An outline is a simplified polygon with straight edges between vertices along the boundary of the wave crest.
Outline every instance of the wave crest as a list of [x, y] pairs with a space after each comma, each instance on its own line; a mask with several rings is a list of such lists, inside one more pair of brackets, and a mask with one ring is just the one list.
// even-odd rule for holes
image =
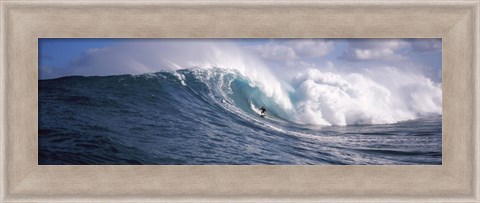
[[[182, 74], [193, 74], [194, 78], [207, 86], [211, 95], [215, 100], [230, 104], [237, 109], [234, 113], [258, 113], [257, 109], [261, 106], [265, 106], [273, 117], [300, 124], [331, 125], [385, 124], [414, 119], [427, 116], [441, 115], [441, 86], [424, 77], [416, 75], [404, 75], [407, 73], [395, 72], [397, 78], [404, 81], [386, 85], [378, 81], [373, 77], [358, 73], [342, 74], [327, 72], [322, 72], [316, 69], [310, 69], [298, 75], [289, 83], [282, 82], [278, 79], [266, 81], [258, 80], [233, 69], [210, 68], [178, 71]], [[182, 85], [189, 77], [177, 76]], [[269, 82], [276, 86], [270, 88]]]

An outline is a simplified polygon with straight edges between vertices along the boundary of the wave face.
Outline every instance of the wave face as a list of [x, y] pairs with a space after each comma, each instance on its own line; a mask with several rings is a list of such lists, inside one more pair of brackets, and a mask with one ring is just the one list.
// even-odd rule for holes
[[[261, 72], [247, 74], [237, 69], [208, 68], [158, 72], [153, 74], [86, 77], [69, 77], [39, 81], [39, 164], [441, 164], [441, 88], [427, 79], [418, 82], [384, 85], [361, 74], [351, 74], [345, 75], [309, 70], [295, 77], [289, 85]], [[261, 105], [268, 108], [267, 118], [260, 117], [258, 109]], [[416, 100], [415, 95], [424, 95]]]

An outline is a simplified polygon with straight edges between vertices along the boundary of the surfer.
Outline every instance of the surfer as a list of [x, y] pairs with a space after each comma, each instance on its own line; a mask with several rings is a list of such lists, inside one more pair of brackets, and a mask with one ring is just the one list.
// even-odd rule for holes
[[267, 111], [265, 107], [263, 105], [260, 109], [262, 117], [263, 116], [265, 116]]

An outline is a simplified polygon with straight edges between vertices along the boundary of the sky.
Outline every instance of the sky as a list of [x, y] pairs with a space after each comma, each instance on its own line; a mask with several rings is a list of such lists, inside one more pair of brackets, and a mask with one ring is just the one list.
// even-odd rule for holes
[[73, 75], [94, 76], [99, 76], [125, 74], [136, 74], [207, 66], [253, 66], [262, 65], [286, 79], [306, 69], [316, 69], [324, 71], [341, 72], [363, 72], [380, 68], [394, 68], [423, 75], [435, 82], [441, 83], [442, 55], [442, 39], [316, 39], [72, 39], [40, 38], [39, 43], [39, 79], [49, 79]]

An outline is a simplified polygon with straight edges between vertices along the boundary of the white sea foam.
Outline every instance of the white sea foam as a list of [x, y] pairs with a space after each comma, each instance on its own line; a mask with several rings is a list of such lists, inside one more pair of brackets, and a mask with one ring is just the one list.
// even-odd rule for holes
[[[324, 73], [316, 69], [311, 69], [297, 76], [293, 81], [295, 89], [294, 102], [296, 112], [294, 120], [301, 123], [325, 125], [373, 124], [383, 124], [418, 118], [426, 115], [441, 114], [441, 88], [440, 84], [434, 84], [431, 80], [420, 75], [416, 75], [402, 72], [395, 69], [389, 68], [389, 71], [396, 73], [391, 75], [381, 74], [383, 81], [378, 81], [371, 77], [357, 73], [353, 73], [344, 75], [328, 72]], [[378, 70], [382, 72], [386, 70]]]
[[183, 86], [186, 86], [185, 80], [185, 76], [183, 74], [175, 72], [172, 73], [178, 78], [178, 79]]

